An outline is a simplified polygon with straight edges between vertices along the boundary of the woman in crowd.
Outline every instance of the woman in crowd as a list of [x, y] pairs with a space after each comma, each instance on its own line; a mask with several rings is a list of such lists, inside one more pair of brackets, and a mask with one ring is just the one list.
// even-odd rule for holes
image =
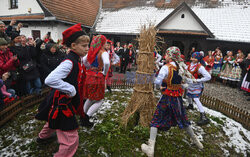
[[212, 69], [212, 74], [214, 82], [215, 80], [219, 75], [220, 74], [223, 61], [223, 57], [221, 51], [219, 50], [215, 52], [213, 53], [215, 53], [214, 60], [214, 65]]
[[209, 72], [210, 76], [212, 73], [212, 69], [214, 65], [214, 56], [212, 55], [212, 51], [208, 51], [208, 55], [206, 57], [205, 56], [203, 60], [205, 64], [205, 69]]
[[232, 72], [233, 66], [235, 59], [233, 56], [233, 51], [227, 51], [227, 55], [224, 57], [222, 69], [220, 73], [220, 78], [223, 79], [223, 83], [226, 83], [228, 79], [229, 81], [230, 79], [230, 75], [231, 75], [230, 73]]
[[41, 70], [40, 71], [41, 76], [41, 80], [43, 83], [45, 79], [48, 75], [52, 71], [59, 65], [65, 56], [59, 51], [56, 44], [52, 43], [48, 43], [47, 45], [46, 43], [46, 49], [44, 50], [40, 59]]

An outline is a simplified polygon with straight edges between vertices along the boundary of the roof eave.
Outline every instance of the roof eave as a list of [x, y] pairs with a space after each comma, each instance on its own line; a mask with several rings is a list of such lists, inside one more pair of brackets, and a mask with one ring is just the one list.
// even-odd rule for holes
[[216, 41], [223, 41], [227, 42], [240, 43], [245, 43], [250, 44], [250, 41], [243, 41], [229, 40], [222, 39], [214, 38], [207, 38], [207, 40]]
[[95, 34], [104, 34], [117, 35], [139, 35], [139, 33], [131, 33], [117, 32], [97, 32], [99, 31], [95, 32]]

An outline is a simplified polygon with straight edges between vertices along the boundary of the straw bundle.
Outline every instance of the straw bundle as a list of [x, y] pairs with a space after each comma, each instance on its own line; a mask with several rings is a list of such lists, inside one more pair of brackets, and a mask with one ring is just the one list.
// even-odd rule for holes
[[136, 79], [134, 89], [134, 91], [132, 95], [128, 105], [123, 113], [122, 120], [123, 124], [126, 126], [131, 116], [133, 116], [135, 113], [139, 113], [139, 123], [143, 126], [147, 126], [149, 125], [153, 115], [155, 109], [156, 101], [153, 91], [154, 69], [155, 66], [154, 61], [154, 55], [153, 55], [155, 44], [156, 46], [156, 37], [157, 31], [156, 31], [154, 26], [150, 24], [147, 28], [145, 25], [141, 28], [140, 36], [138, 40], [139, 42], [139, 52], [137, 60], [137, 64]]

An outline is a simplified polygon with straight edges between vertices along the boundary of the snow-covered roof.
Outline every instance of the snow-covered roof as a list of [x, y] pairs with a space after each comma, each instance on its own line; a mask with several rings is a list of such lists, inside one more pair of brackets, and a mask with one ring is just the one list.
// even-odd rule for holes
[[[215, 36], [215, 39], [231, 41], [250, 42], [250, 7], [247, 8], [242, 6], [228, 6], [230, 7], [214, 8], [201, 8], [195, 7], [191, 8], [194, 12]], [[115, 11], [106, 10], [102, 10], [96, 26], [96, 32], [106, 34], [139, 34], [140, 28], [144, 23], [152, 22], [156, 25], [159, 23], [175, 9], [159, 9], [155, 7], [136, 7], [134, 8], [126, 8]]]

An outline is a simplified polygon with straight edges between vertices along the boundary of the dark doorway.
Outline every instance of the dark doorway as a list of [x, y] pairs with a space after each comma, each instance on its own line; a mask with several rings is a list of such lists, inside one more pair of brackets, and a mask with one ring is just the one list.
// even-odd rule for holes
[[41, 39], [41, 35], [40, 30], [32, 30], [32, 36], [34, 40], [38, 38]]
[[184, 53], [185, 48], [184, 44], [180, 41], [173, 41], [172, 46], [175, 46], [179, 48], [182, 54]]

